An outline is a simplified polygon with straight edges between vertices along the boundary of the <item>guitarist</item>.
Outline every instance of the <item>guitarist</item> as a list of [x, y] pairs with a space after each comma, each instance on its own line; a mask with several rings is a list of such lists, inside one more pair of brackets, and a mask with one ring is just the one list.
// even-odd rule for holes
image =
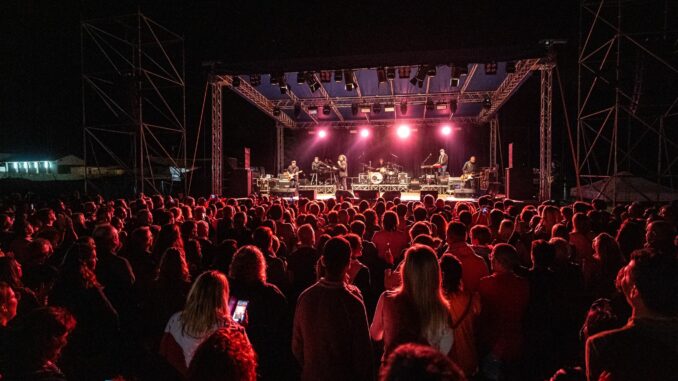
[[446, 172], [448, 164], [448, 156], [445, 151], [444, 149], [440, 149], [439, 154], [438, 161], [434, 164], [437, 169], [439, 175], [441, 176]]
[[462, 169], [462, 178], [465, 182], [464, 188], [476, 189], [476, 181], [475, 177], [477, 174], [476, 156], [471, 156], [468, 161], [465, 162]]
[[290, 165], [288, 166], [287, 171], [291, 181], [291, 185], [292, 187], [296, 187], [298, 180], [299, 175], [302, 171], [300, 169], [297, 165], [296, 160], [292, 160]]

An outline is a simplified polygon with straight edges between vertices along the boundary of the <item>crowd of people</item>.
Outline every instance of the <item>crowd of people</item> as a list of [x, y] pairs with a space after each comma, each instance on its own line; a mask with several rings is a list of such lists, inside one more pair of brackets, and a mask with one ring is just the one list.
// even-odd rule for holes
[[69, 198], [42, 201], [8, 194], [0, 200], [0, 380], [298, 380], [669, 380], [678, 378], [678, 205], [608, 205], [605, 201], [533, 204], [484, 196], [476, 202], [448, 202], [427, 195], [419, 202], [392, 200], [292, 200], [269, 197], [231, 198], [204, 198], [138, 195], [135, 199]]

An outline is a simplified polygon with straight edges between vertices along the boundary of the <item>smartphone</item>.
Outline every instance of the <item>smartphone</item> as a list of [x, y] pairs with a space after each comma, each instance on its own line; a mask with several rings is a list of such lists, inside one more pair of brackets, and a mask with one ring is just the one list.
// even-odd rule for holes
[[238, 323], [242, 323], [245, 319], [245, 316], [247, 308], [249, 301], [245, 300], [237, 300], [237, 302], [233, 311], [232, 317], [234, 321]]

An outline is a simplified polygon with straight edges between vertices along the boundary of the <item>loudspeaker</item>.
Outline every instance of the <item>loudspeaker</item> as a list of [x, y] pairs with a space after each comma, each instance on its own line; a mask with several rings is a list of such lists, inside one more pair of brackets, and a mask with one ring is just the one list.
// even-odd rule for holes
[[230, 178], [229, 185], [229, 190], [228, 195], [231, 197], [249, 197], [251, 193], [251, 170], [239, 168], [234, 170]]
[[378, 190], [358, 190], [354, 191], [356, 197], [361, 200], [368, 200], [372, 201], [376, 200], [379, 196], [379, 194]]
[[307, 190], [299, 190], [298, 192], [299, 198], [306, 198], [310, 200], [316, 200], [317, 196], [317, 193], [315, 189], [311, 189]]
[[396, 198], [401, 198], [401, 192], [399, 191], [387, 191], [382, 194], [382, 196], [385, 201], [392, 201]]
[[337, 190], [335, 194], [336, 201], [355, 198], [354, 194], [350, 191], [344, 190]]
[[506, 168], [506, 181], [505, 183], [506, 197], [510, 199], [523, 200], [531, 200], [536, 198], [538, 193], [538, 181], [535, 182], [535, 176], [531, 168], [513, 167], [515, 168]]
[[283, 198], [292, 198], [296, 196], [297, 196], [297, 191], [293, 189], [287, 188], [273, 188], [275, 189], [271, 189], [270, 194], [272, 196]]
[[423, 190], [421, 191], [420, 192], [420, 201], [424, 202], [423, 201], [425, 196], [430, 194], [431, 195], [434, 197], [434, 200], [437, 200], [439, 192], [435, 190]]

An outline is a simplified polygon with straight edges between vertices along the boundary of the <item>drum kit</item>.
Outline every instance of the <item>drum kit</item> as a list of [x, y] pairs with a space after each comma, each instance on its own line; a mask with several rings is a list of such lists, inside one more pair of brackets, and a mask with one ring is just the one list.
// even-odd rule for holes
[[399, 177], [402, 173], [403, 166], [390, 162], [384, 162], [375, 168], [369, 163], [363, 163], [363, 172], [359, 178], [360, 179], [365, 179], [368, 183], [373, 185], [386, 184], [395, 184], [399, 183]]

